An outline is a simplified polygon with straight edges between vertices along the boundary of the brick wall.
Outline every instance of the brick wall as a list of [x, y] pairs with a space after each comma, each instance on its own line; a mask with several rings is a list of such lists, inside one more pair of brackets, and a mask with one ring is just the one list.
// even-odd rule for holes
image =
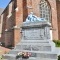
[[22, 23], [23, 21], [23, 0], [18, 0], [16, 1], [17, 3], [16, 8], [18, 8], [15, 13], [15, 22], [14, 35], [14, 45], [15, 45], [20, 41], [21, 35], [19, 27]]
[[[14, 11], [14, 2], [12, 4], [13, 4], [12, 7], [9, 7], [9, 5], [6, 7], [6, 9], [3, 11], [2, 15], [3, 13], [2, 36], [0, 40], [2, 43], [5, 43], [5, 47], [7, 47], [12, 45], [12, 46], [14, 45], [14, 30], [13, 27], [15, 25], [15, 11]], [[10, 10], [11, 12], [9, 13], [9, 8], [10, 8]], [[11, 14], [10, 13], [11, 13]]]
[[[5, 34], [6, 24], [8, 12], [8, 7], [4, 10], [3, 15], [3, 20], [2, 29], [2, 33], [1, 42], [5, 43]], [[7, 41], [6, 40], [6, 42], [7, 42]]]
[[60, 1], [59, 0], [55, 1], [57, 2], [57, 13], [58, 25], [58, 36], [59, 34], [58, 38], [60, 39]]
[[[10, 46], [13, 46], [14, 43], [14, 30], [13, 27], [15, 23], [14, 18], [15, 18], [14, 11], [13, 11], [14, 10], [14, 6], [13, 5], [14, 5], [14, 2], [10, 3], [8, 7], [9, 11], [8, 11], [8, 15], [6, 16], [8, 18], [6, 19], [6, 27], [5, 30], [7, 30], [7, 31], [5, 31], [5, 46], [11, 45]], [[12, 5], [11, 7], [10, 4]], [[13, 10], [12, 10], [13, 9]]]
[[56, 0], [49, 0], [50, 6], [51, 4], [51, 8], [52, 12], [51, 10], [52, 14], [52, 22], [53, 34], [53, 38], [54, 40], [58, 40], [59, 39], [58, 34], [58, 22], [57, 15], [57, 11]]

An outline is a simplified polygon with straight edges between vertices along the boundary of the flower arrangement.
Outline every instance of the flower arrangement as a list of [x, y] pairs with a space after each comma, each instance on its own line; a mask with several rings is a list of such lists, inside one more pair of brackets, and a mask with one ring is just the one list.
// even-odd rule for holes
[[22, 52], [19, 52], [16, 57], [17, 60], [19, 58], [22, 57]]
[[31, 53], [27, 52], [19, 52], [16, 57], [17, 59], [21, 57], [25, 59], [28, 59], [31, 55]]

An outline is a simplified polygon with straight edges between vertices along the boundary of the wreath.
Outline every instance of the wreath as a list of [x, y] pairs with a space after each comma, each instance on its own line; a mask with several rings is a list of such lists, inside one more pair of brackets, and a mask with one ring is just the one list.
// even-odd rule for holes
[[21, 58], [21, 57], [25, 59], [28, 59], [31, 55], [31, 53], [29, 52], [19, 52], [16, 57], [16, 59]]

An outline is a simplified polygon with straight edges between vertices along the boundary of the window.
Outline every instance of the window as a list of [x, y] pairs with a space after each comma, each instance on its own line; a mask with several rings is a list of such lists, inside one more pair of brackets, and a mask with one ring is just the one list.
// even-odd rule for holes
[[3, 19], [3, 13], [0, 18], [1, 18], [0, 23], [0, 38], [1, 36], [2, 31]]
[[45, 18], [47, 21], [51, 22], [51, 10], [50, 6], [46, 0], [41, 0], [39, 7], [41, 8], [39, 8], [40, 10], [40, 16], [41, 18]]
[[9, 5], [9, 16], [12, 12], [12, 3], [13, 3], [12, 1]]
[[12, 1], [9, 5], [9, 13], [7, 17], [9, 17], [7, 18], [11, 17], [12, 13], [12, 3], [13, 3]]

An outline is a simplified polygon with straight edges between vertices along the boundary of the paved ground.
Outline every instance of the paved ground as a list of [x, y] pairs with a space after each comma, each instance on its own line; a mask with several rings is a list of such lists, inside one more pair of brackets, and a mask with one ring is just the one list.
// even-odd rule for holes
[[0, 60], [6, 60], [2, 58], [2, 55], [10, 51], [10, 49], [3, 47], [0, 46]]
[[56, 50], [58, 53], [59, 56], [60, 54], [60, 47], [57, 47]]
[[4, 54], [10, 51], [10, 49], [3, 47], [0, 46], [0, 55]]
[[0, 56], [0, 60], [6, 60], [8, 59], [3, 59], [1, 54]]

